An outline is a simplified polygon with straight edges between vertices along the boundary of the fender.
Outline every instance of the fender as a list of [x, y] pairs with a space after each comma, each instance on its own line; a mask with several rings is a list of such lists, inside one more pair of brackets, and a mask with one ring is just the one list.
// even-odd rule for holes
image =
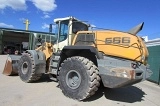
[[[72, 55], [76, 55], [74, 54], [78, 52], [80, 51], [87, 50], [93, 53], [98, 57], [96, 58], [100, 58], [98, 51], [95, 47], [91, 46], [64, 46], [64, 48], [62, 50], [61, 55], [64, 54], [68, 56], [69, 57], [74, 56]], [[76, 50], [77, 52], [75, 52]]]
[[36, 50], [27, 50], [26, 53], [30, 53], [33, 58], [35, 66], [37, 67], [35, 67], [35, 71], [38, 75], [38, 73], [45, 73], [46, 67], [46, 62], [45, 55], [42, 51]]
[[[60, 59], [58, 63], [58, 69], [60, 65], [66, 58], [74, 56], [83, 56], [87, 55], [87, 57], [85, 58], [91, 57], [89, 59], [95, 63], [97, 66], [97, 58], [100, 59], [101, 57], [101, 56], [96, 48], [92, 46], [65, 46], [60, 53]], [[91, 52], [90, 54], [86, 54], [84, 53], [88, 53]]]

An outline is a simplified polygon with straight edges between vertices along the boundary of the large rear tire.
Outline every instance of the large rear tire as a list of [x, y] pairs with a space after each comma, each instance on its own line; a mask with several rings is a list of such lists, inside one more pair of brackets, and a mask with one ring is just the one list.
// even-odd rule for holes
[[42, 74], [36, 74], [35, 71], [35, 67], [34, 60], [31, 54], [27, 53], [24, 53], [21, 57], [19, 61], [18, 72], [19, 75], [21, 80], [27, 83], [32, 82], [39, 80]]
[[93, 95], [97, 91], [100, 84], [100, 79], [98, 71], [98, 69], [94, 64], [94, 63], [86, 58], [78, 56], [74, 56], [76, 57], [67, 58], [61, 65], [59, 75], [59, 84], [62, 91], [64, 95], [65, 95], [70, 98], [78, 100], [83, 100]]

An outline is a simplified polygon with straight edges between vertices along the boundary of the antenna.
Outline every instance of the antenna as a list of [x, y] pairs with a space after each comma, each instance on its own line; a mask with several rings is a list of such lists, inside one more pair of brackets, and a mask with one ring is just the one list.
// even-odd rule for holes
[[30, 23], [28, 19], [26, 19], [24, 23], [26, 26], [26, 30], [30, 29], [29, 28]]

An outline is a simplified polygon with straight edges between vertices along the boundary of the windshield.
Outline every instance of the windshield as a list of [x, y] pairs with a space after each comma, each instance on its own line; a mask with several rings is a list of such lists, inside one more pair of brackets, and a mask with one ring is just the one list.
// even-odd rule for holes
[[[69, 34], [69, 29], [70, 31], [69, 27], [70, 29], [69, 20], [64, 20], [60, 22], [60, 26], [59, 27], [59, 22], [56, 22], [56, 24], [54, 28], [56, 28], [54, 30], [56, 37], [57, 39], [58, 37], [58, 33], [59, 35], [59, 41], [57, 42], [61, 42], [67, 39]], [[87, 31], [88, 29], [88, 25], [85, 24], [81, 22], [74, 20], [72, 22], [72, 33], [75, 34], [79, 31]]]

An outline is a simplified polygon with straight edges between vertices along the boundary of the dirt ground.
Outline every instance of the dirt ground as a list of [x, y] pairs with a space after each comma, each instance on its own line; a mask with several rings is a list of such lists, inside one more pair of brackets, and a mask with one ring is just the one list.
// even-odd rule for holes
[[160, 86], [157, 85], [153, 83], [146, 81], [139, 83], [135, 85], [124, 88], [113, 89], [109, 89], [101, 87], [95, 95], [88, 99], [84, 101], [78, 102], [80, 101], [73, 100], [64, 96], [60, 89], [57, 87], [57, 83], [50, 80], [46, 75], [41, 78], [39, 82], [33, 83], [25, 83], [20, 80], [19, 76], [6, 76], [2, 74], [2, 73], [7, 56], [3, 55], [0, 55], [0, 106], [64, 106], [115, 106], [160, 106]]

